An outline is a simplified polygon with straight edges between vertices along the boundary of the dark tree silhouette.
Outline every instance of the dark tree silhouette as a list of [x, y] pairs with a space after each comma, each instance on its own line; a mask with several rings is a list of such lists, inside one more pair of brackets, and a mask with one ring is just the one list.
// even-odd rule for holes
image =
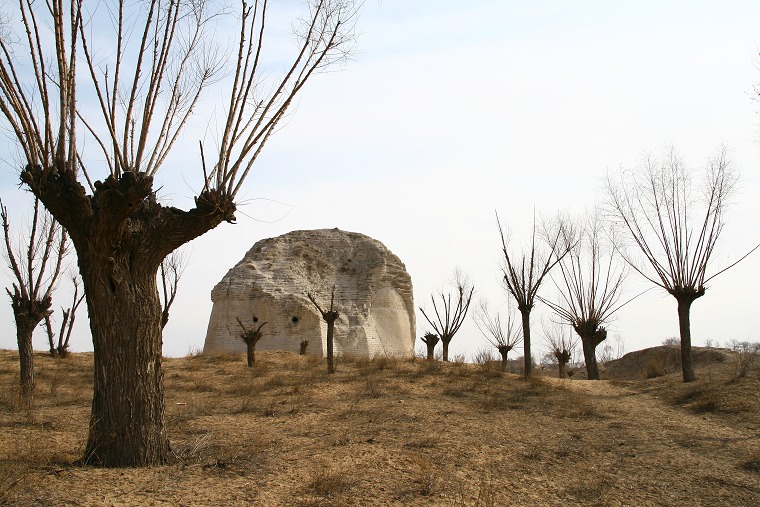
[[481, 300], [479, 304], [479, 310], [474, 313], [474, 319], [478, 328], [492, 346], [498, 349], [501, 356], [501, 363], [503, 371], [507, 369], [508, 361], [508, 355], [511, 350], [522, 342], [522, 337], [520, 329], [515, 320], [514, 309], [508, 302], [507, 307], [506, 320], [503, 325], [500, 313], [498, 311], [492, 316], [489, 311], [487, 300]]
[[595, 349], [608, 337], [605, 326], [619, 309], [631, 300], [619, 304], [627, 271], [626, 266], [619, 257], [618, 250], [604, 233], [602, 221], [598, 219], [598, 213], [590, 213], [574, 227], [568, 226], [569, 220], [563, 218], [563, 240], [569, 251], [558, 263], [558, 267], [550, 276], [558, 291], [557, 301], [539, 298], [553, 310], [558, 317], [572, 326], [581, 340], [588, 380], [596, 380], [600, 379]]
[[251, 329], [244, 325], [240, 318], [236, 318], [243, 332], [239, 335], [246, 344], [247, 348], [247, 367], [253, 367], [255, 363], [255, 348], [258, 342], [263, 336], [261, 329], [268, 323], [266, 321], [257, 325], [258, 320], [255, 316], [253, 319], [254, 325]]
[[161, 318], [161, 330], [165, 328], [169, 319], [169, 311], [175, 300], [180, 280], [187, 265], [188, 259], [181, 250], [175, 250], [170, 255], [163, 259], [159, 267], [159, 271], [161, 288], [161, 305], [162, 309]]
[[45, 323], [50, 349], [51, 356], [57, 356], [64, 358], [68, 355], [69, 345], [77, 311], [79, 307], [84, 299], [85, 294], [79, 294], [79, 282], [76, 276], [72, 276], [72, 281], [74, 291], [71, 306], [67, 309], [61, 308], [62, 316], [62, 320], [58, 337], [57, 346], [52, 326], [51, 314], [46, 315], [45, 319]]
[[329, 310], [326, 311], [321, 308], [313, 294], [309, 293], [306, 295], [315, 306], [321, 315], [323, 319], [327, 324], [327, 364], [328, 374], [332, 374], [335, 373], [334, 355], [334, 328], [335, 322], [339, 317], [339, 312], [334, 309], [334, 299], [336, 287], [334, 284], [332, 290]]
[[309, 342], [308, 340], [303, 340], [300, 342], [299, 351], [299, 355], [305, 355], [306, 353]]
[[504, 258], [503, 279], [506, 288], [517, 303], [517, 307], [521, 315], [523, 338], [524, 360], [524, 374], [526, 378], [530, 376], [532, 371], [530, 315], [534, 305], [539, 288], [552, 268], [567, 254], [570, 246], [562, 241], [564, 233], [562, 225], [552, 234], [547, 236], [545, 249], [536, 244], [537, 236], [535, 216], [533, 223], [533, 229], [529, 253], [518, 256], [508, 250], [509, 240], [505, 236], [502, 226], [496, 213], [497, 226], [499, 230]]
[[622, 256], [633, 269], [650, 282], [666, 291], [676, 299], [680, 334], [682, 374], [684, 382], [695, 381], [691, 355], [690, 309], [693, 302], [704, 295], [709, 281], [737, 264], [760, 246], [756, 246], [737, 261], [711, 275], [707, 274], [709, 261], [725, 224], [725, 213], [738, 179], [724, 149], [708, 161], [700, 191], [695, 195], [692, 176], [674, 149], [658, 160], [649, 157], [639, 170], [621, 172], [616, 180], [609, 176], [606, 183], [608, 213], [610, 217], [643, 257], [635, 256], [621, 249]]
[[[236, 198], [263, 148], [305, 84], [316, 74], [346, 60], [355, 43], [356, 4], [351, 0], [307, 0], [302, 16], [284, 26], [297, 39], [290, 55], [278, 52], [276, 64], [266, 57], [271, 37], [270, 22], [282, 19], [270, 12], [274, 2], [241, 0], [239, 12], [206, 0], [164, 2], [153, 0], [137, 3], [121, 1], [98, 3], [98, 10], [79, 0], [20, 1], [16, 4], [19, 32], [0, 39], [0, 111], [25, 160], [20, 179], [68, 233], [75, 248], [87, 303], [94, 349], [94, 389], [91, 418], [82, 462], [111, 467], [161, 465], [171, 458], [166, 430], [162, 362], [162, 312], [156, 277], [161, 262], [172, 251], [224, 222], [235, 222]], [[213, 96], [225, 100], [219, 130], [212, 131], [213, 153], [207, 163], [202, 143], [196, 173], [199, 189], [193, 208], [187, 211], [158, 203], [154, 179], [181, 137], [205, 90], [218, 85]], [[228, 58], [215, 48], [216, 29], [230, 21], [238, 25], [236, 52]], [[222, 79], [227, 64], [230, 68], [229, 79]]]
[[42, 208], [39, 199], [35, 198], [32, 219], [18, 250], [13, 248], [7, 209], [0, 200], [0, 214], [4, 235], [4, 252], [13, 276], [12, 291], [6, 287], [6, 291], [10, 298], [15, 321], [20, 365], [20, 397], [25, 406], [32, 406], [35, 383], [33, 345], [32, 339], [34, 330], [39, 323], [50, 316], [52, 312], [52, 295], [61, 273], [64, 259], [67, 252], [67, 235], [49, 213]]
[[[444, 294], [442, 290], [438, 294], [441, 301], [441, 307], [437, 307], [435, 294], [431, 295], [435, 316], [435, 321], [428, 316], [423, 307], [418, 307], [425, 318], [432, 327], [442, 343], [443, 353], [443, 361], [447, 362], [449, 345], [451, 341], [463, 323], [469, 308], [474, 291], [474, 287], [458, 268], [454, 276], [455, 301], [452, 305], [452, 293]], [[428, 357], [430, 357], [431, 348], [428, 348]]]
[[549, 323], [543, 322], [543, 332], [545, 340], [551, 354], [558, 364], [558, 378], [566, 378], [567, 372], [566, 366], [572, 359], [577, 343], [577, 339], [573, 339], [572, 333], [572, 329], [565, 330], [565, 326], [556, 322]]
[[434, 333], [427, 332], [421, 339], [426, 345], [427, 356], [427, 360], [431, 361], [435, 360], [435, 348], [440, 340], [439, 336]]

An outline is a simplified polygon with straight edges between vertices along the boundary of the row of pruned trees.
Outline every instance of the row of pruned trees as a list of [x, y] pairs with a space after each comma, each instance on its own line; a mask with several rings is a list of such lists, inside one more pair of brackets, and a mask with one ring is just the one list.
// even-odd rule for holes
[[[631, 271], [672, 295], [677, 301], [683, 381], [689, 382], [695, 379], [691, 358], [690, 307], [695, 300], [704, 295], [709, 281], [738, 263], [760, 246], [756, 246], [735, 262], [710, 273], [708, 265], [725, 223], [725, 211], [739, 179], [724, 151], [708, 161], [699, 189], [675, 150], [671, 149], [664, 157], [647, 159], [638, 170], [621, 172], [606, 179], [605, 200], [592, 211], [579, 218], [561, 216], [538, 225], [534, 219], [529, 246], [521, 251], [510, 248], [510, 238], [496, 215], [503, 257], [502, 282], [521, 316], [521, 338], [516, 337], [516, 326], [510, 312], [503, 327], [500, 315], [491, 316], [485, 303], [476, 314], [476, 323], [486, 337], [499, 351], [505, 364], [508, 352], [522, 341], [525, 376], [532, 372], [531, 313], [537, 301], [545, 304], [552, 310], [557, 321], [572, 328], [581, 343], [588, 379], [599, 379], [596, 349], [607, 339], [607, 327], [618, 311], [640, 294], [624, 299], [624, 281]], [[428, 333], [423, 339], [428, 346], [428, 357], [432, 357], [432, 345], [439, 339], [444, 343], [444, 360], [448, 359], [448, 343], [463, 322], [472, 294], [468, 298], [457, 275], [458, 302], [452, 306], [451, 295], [439, 294], [441, 312], [432, 297], [436, 320], [419, 308], [436, 333]], [[575, 342], [553, 328], [544, 332], [551, 351], [562, 370], [569, 360]], [[548, 280], [554, 286], [556, 297], [540, 296], [539, 292]]]

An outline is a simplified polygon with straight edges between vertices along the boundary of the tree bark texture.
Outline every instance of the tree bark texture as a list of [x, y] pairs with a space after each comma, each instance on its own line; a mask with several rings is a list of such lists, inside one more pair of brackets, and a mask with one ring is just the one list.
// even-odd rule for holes
[[690, 314], [690, 307], [695, 299], [682, 298], [678, 298], [678, 313], [680, 337], [680, 346], [681, 358], [683, 381], [688, 383], [696, 380], [695, 374], [692, 363], [691, 352]]
[[449, 346], [450, 340], [442, 339], [442, 359], [445, 363], [449, 361]]
[[600, 376], [595, 351], [599, 344], [605, 340], [607, 336], [607, 331], [603, 326], [599, 326], [598, 321], [594, 320], [583, 322], [573, 326], [581, 340], [588, 380], [600, 380]]
[[163, 258], [176, 248], [213, 228], [224, 220], [234, 221], [235, 204], [222, 192], [207, 189], [196, 200], [196, 207], [188, 212], [158, 204], [152, 191], [153, 179], [141, 173], [124, 172], [119, 178], [111, 176], [104, 181], [95, 182], [93, 195], [88, 195], [70, 171], [43, 170], [40, 166], [28, 166], [21, 174], [22, 180], [68, 232], [77, 252], [79, 268], [85, 290], [94, 349], [94, 388], [89, 432], [83, 463], [111, 467], [161, 465], [170, 459], [170, 450], [164, 424], [164, 391], [162, 367], [161, 306], [157, 287], [156, 272]]
[[531, 343], [530, 322], [530, 309], [522, 308], [518, 308], [521, 314], [523, 335], [524, 361], [524, 374], [525, 378], [530, 377], [532, 372]]
[[571, 355], [569, 351], [565, 350], [559, 350], [555, 351], [554, 355], [557, 360], [558, 366], [558, 378], [566, 378], [566, 364], [571, 360]]
[[508, 355], [511, 349], [512, 348], [504, 345], [498, 346], [498, 350], [501, 356], [501, 370], [506, 371], [508, 367]]
[[35, 384], [33, 346], [32, 338], [34, 330], [39, 323], [49, 315], [52, 304], [52, 299], [48, 298], [41, 300], [32, 300], [22, 295], [17, 286], [14, 286], [14, 292], [7, 291], [11, 298], [11, 304], [16, 326], [17, 341], [19, 353], [20, 377], [20, 395], [22, 403], [29, 407], [33, 406], [33, 396]]
[[596, 361], [595, 350], [596, 347], [593, 342], [593, 338], [581, 336], [582, 340], [582, 345], [586, 367], [588, 380], [599, 380], [600, 378], [597, 359]]
[[337, 312], [330, 312], [332, 313], [336, 313], [335, 319], [327, 319], [327, 366], [329, 374], [335, 374], [334, 353], [334, 334], [335, 320], [337, 317]]
[[35, 384], [34, 369], [34, 362], [32, 337], [35, 326], [27, 321], [21, 323], [16, 317], [16, 331], [19, 355], [20, 371], [20, 395], [22, 403], [29, 407], [33, 405], [33, 396]]

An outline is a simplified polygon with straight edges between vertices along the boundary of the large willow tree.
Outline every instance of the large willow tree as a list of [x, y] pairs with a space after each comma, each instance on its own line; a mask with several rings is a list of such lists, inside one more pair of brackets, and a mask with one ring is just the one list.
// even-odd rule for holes
[[[355, 4], [347, 0], [309, 0], [294, 22], [275, 27], [295, 34], [295, 49], [286, 59], [278, 52], [275, 61], [265, 59], [266, 51], [279, 50], [283, 44], [269, 44], [270, 1], [252, 1], [231, 5], [201, 0], [148, 0], [96, 2], [85, 0], [19, 0], [14, 12], [7, 11], [6, 32], [0, 40], [0, 111], [22, 154], [21, 180], [67, 231], [76, 250], [87, 301], [94, 347], [94, 391], [88, 439], [82, 461], [103, 466], [145, 466], [165, 463], [171, 455], [164, 422], [164, 394], [161, 361], [161, 307], [156, 280], [157, 267], [173, 250], [225, 222], [235, 221], [236, 197], [263, 147], [301, 89], [314, 74], [344, 59], [354, 43]], [[207, 89], [218, 85], [213, 97], [226, 97], [218, 109], [223, 117], [208, 146], [201, 145], [195, 168], [169, 167], [170, 171], [195, 171], [204, 178], [193, 208], [185, 211], [158, 203], [154, 178], [163, 167]], [[228, 54], [214, 48], [215, 30], [236, 41]]]
[[652, 284], [666, 291], [676, 299], [680, 336], [682, 372], [684, 382], [695, 381], [691, 355], [690, 309], [693, 302], [705, 294], [708, 282], [742, 260], [758, 246], [732, 264], [708, 275], [708, 265], [726, 221], [726, 211], [739, 179], [724, 150], [708, 161], [699, 188], [694, 188], [694, 178], [673, 148], [672, 150], [659, 159], [650, 158], [637, 170], [621, 172], [617, 178], [608, 177], [606, 188], [608, 211], [611, 219], [628, 238], [632, 249], [641, 254], [637, 256], [620, 249], [625, 261], [637, 272]]

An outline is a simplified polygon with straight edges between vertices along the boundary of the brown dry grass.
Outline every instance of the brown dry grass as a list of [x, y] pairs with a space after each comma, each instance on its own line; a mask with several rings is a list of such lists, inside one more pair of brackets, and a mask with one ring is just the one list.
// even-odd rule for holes
[[529, 381], [484, 365], [429, 363], [423, 360], [340, 358], [336, 375], [326, 375], [324, 359], [276, 352], [258, 353], [256, 366], [248, 369], [242, 356], [165, 359], [167, 423], [175, 460], [169, 465], [146, 469], [99, 469], [75, 466], [86, 438], [91, 386], [91, 354], [75, 354], [63, 361], [41, 355], [36, 359], [38, 384], [35, 409], [23, 413], [15, 401], [17, 354], [3, 350], [0, 354], [0, 505], [290, 505], [294, 506], [435, 505], [453, 506], [542, 505], [659, 506], [708, 505], [760, 506], [760, 375], [755, 364], [739, 376], [733, 362], [698, 366], [699, 381], [685, 386], [674, 373], [647, 380], [590, 382], [539, 378]]

